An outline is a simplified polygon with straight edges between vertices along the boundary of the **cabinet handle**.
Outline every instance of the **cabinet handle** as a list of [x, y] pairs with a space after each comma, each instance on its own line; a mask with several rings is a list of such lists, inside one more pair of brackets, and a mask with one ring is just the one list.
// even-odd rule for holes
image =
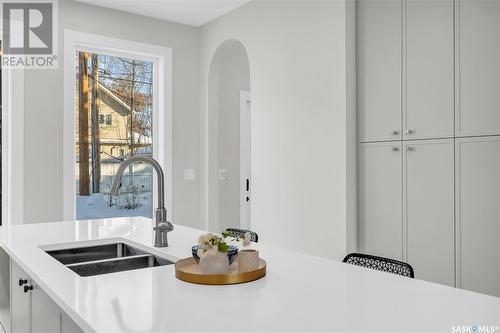
[[407, 135], [414, 134], [415, 132], [415, 131], [411, 129], [407, 129], [404, 131], [405, 135]]
[[28, 283], [29, 282], [25, 279], [19, 278], [19, 283], [18, 281], [19, 286], [23, 286], [23, 285]]
[[396, 152], [399, 151], [399, 147], [392, 147], [391, 150], [392, 151]]
[[24, 286], [24, 292], [26, 293], [31, 290], [33, 290], [33, 286], [31, 285], [29, 286]]
[[399, 131], [397, 130], [392, 130], [391, 133], [393, 135], [399, 135]]
[[416, 149], [416, 148], [411, 146], [407, 146], [407, 151], [415, 151]]

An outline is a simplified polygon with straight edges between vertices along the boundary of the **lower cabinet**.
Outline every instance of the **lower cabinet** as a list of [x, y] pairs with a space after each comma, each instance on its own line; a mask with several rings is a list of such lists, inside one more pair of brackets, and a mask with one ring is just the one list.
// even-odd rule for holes
[[8, 254], [0, 247], [0, 333], [5, 333], [10, 332], [10, 258]]
[[60, 332], [61, 326], [61, 312], [59, 308], [40, 287], [33, 283], [32, 282], [33, 288], [31, 291], [31, 332], [49, 333], [52, 332]]
[[11, 318], [11, 333], [46, 333], [69, 332], [84, 332], [66, 315], [60, 309], [40, 287], [36, 285], [28, 275], [15, 262], [11, 260], [10, 296]]
[[444, 139], [440, 140], [428, 140], [404, 142], [404, 189], [403, 193], [404, 203], [404, 253], [404, 260], [414, 268], [416, 278], [439, 283], [451, 286], [455, 286], [454, 255], [454, 144], [453, 139]]
[[500, 159], [500, 137], [465, 138], [456, 140], [456, 189], [457, 243], [457, 283], [459, 287], [500, 297]]
[[30, 314], [31, 310], [30, 302], [31, 294], [29, 291], [24, 292], [24, 287], [32, 286], [28, 276], [15, 262], [11, 261], [11, 284], [10, 288], [11, 292], [11, 331], [14, 333], [20, 333], [31, 332]]
[[359, 195], [358, 199], [360, 207], [359, 212], [359, 251], [366, 253], [402, 260], [402, 225], [402, 153], [402, 146], [400, 142], [390, 143], [368, 143], [360, 145], [359, 166]]
[[61, 312], [61, 327], [60, 332], [67, 333], [83, 333], [83, 329], [82, 331], [79, 326], [70, 318], [65, 313]]
[[500, 206], [500, 136], [370, 143], [360, 144], [359, 163], [359, 195], [358, 199], [359, 233], [359, 251], [405, 261], [413, 266], [416, 278], [488, 294], [500, 297]]
[[360, 145], [359, 168], [359, 251], [405, 261], [413, 266], [416, 278], [454, 286], [454, 143], [453, 139], [442, 139], [384, 143], [368, 143]]

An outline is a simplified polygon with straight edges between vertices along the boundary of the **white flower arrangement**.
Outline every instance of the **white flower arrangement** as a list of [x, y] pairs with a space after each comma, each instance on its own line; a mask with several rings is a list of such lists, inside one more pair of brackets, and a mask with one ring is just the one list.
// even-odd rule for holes
[[[227, 253], [229, 249], [229, 245], [228, 244], [231, 240], [228, 232], [223, 232], [222, 236], [210, 233], [200, 236], [198, 240], [198, 244], [197, 255], [202, 258], [208, 255], [214, 255], [218, 253], [218, 252]], [[232, 240], [238, 241], [242, 240], [243, 247], [249, 246], [251, 241], [251, 234], [247, 231], [242, 238], [233, 238]]]
[[197, 254], [201, 259], [208, 255], [214, 255], [218, 253], [218, 252], [227, 253], [229, 247], [226, 242], [224, 237], [210, 233], [200, 236], [198, 242], [198, 247]]

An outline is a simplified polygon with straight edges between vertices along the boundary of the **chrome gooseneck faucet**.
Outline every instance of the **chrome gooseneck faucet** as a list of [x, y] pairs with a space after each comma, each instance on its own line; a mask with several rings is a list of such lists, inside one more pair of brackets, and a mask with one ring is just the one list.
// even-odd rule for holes
[[115, 176], [111, 191], [111, 195], [117, 195], [121, 185], [121, 181], [124, 172], [129, 165], [136, 162], [146, 163], [152, 165], [157, 174], [158, 182], [158, 206], [155, 213], [156, 226], [152, 229], [155, 231], [155, 240], [154, 247], [168, 247], [167, 233], [173, 230], [173, 225], [167, 219], [167, 212], [164, 203], [164, 173], [159, 163], [150, 156], [142, 154], [137, 154], [123, 162], [119, 167]]

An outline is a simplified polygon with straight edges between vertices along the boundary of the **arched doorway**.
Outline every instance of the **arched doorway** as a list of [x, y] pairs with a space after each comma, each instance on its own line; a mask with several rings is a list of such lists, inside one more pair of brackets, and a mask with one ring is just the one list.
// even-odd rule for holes
[[208, 110], [209, 140], [208, 144], [209, 176], [208, 184], [209, 188], [208, 206], [209, 210], [209, 230], [216, 232], [220, 232], [228, 227], [251, 228], [251, 217], [250, 213], [251, 199], [250, 193], [251, 189], [250, 114], [251, 105], [250, 96], [250, 77], [249, 62], [246, 50], [242, 43], [236, 40], [227, 40], [218, 47], [212, 59], [209, 72], [208, 91]]

